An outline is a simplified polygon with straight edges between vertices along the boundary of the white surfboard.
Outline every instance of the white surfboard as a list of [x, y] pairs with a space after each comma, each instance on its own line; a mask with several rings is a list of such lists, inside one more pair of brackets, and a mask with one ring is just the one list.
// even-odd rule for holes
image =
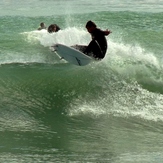
[[88, 64], [92, 61], [94, 60], [90, 57], [86, 55], [78, 50], [71, 47], [65, 46], [67, 45], [59, 44], [54, 44], [56, 45], [52, 46], [53, 47], [55, 52], [60, 56], [60, 58], [65, 60], [69, 62], [70, 63], [80, 66], [84, 66]]

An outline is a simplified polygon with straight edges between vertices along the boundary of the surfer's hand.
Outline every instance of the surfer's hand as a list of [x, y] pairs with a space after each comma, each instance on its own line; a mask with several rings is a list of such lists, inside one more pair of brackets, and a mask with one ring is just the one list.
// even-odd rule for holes
[[113, 33], [109, 30], [107, 29], [103, 32], [105, 32], [105, 35], [110, 35], [108, 34]]

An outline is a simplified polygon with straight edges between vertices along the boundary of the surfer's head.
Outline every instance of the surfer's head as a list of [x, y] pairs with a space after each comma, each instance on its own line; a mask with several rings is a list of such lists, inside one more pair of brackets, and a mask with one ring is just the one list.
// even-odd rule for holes
[[96, 24], [90, 20], [90, 21], [87, 22], [85, 27], [86, 27], [89, 33], [92, 33], [93, 30], [96, 29]]
[[50, 33], [57, 32], [60, 30], [60, 27], [55, 24], [51, 24], [48, 28], [48, 32]]
[[40, 24], [40, 28], [41, 26], [42, 28], [46, 26], [44, 22], [41, 22]]

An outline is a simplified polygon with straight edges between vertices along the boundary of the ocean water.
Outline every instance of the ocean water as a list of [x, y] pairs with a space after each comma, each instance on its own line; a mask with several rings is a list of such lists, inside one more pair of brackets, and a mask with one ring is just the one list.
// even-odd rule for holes
[[[30, 0], [26, 1], [18, 0], [0, 0], [0, 37], [0, 162], [5, 163], [38, 163], [66, 162], [75, 163], [83, 162], [130, 163], [163, 163], [163, 18], [163, 0], [144, 0], [140, 1], [128, 0], [117, 0], [111, 1], [103, 0], [99, 1], [95, 0], [81, 0], [77, 1], [73, 0]], [[49, 47], [56, 43], [61, 43], [70, 46], [76, 44], [87, 45], [91, 39], [84, 26], [88, 20], [92, 20], [102, 29], [110, 29], [113, 33], [107, 36], [108, 48], [106, 57], [100, 62], [81, 67], [76, 66], [59, 59], [55, 53], [51, 51]], [[45, 30], [37, 31], [40, 22], [45, 22], [47, 26], [53, 23], [57, 24], [62, 28], [58, 33], [50, 34]]]

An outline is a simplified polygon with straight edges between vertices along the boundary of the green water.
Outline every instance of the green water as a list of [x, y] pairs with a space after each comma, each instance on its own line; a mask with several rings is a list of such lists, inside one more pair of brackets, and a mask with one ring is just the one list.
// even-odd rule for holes
[[[118, 1], [109, 1], [103, 0], [99, 2], [93, 1], [62, 1], [39, 1], [39, 0], [24, 2], [15, 2], [11, 1], [0, 1], [0, 23], [0, 113], [0, 162], [7, 163], [42, 162], [99, 162], [122, 163], [149, 163], [154, 162], [161, 163], [163, 160], [162, 136], [163, 106], [163, 90], [162, 59], [163, 25], [162, 18], [163, 14], [161, 1], [154, 2]], [[85, 23], [89, 20], [93, 20], [102, 29], [108, 29], [112, 30], [112, 34], [107, 37], [108, 47], [106, 57], [101, 61], [97, 63], [92, 63], [83, 67], [72, 65], [63, 60], [59, 59], [56, 54], [48, 48], [55, 43], [61, 43], [70, 46], [76, 44], [80, 44], [87, 45], [91, 39], [85, 28]], [[53, 34], [49, 34], [45, 31], [37, 31], [36, 29], [43, 20], [47, 26], [52, 23], [56, 23], [61, 27], [61, 31]]]

